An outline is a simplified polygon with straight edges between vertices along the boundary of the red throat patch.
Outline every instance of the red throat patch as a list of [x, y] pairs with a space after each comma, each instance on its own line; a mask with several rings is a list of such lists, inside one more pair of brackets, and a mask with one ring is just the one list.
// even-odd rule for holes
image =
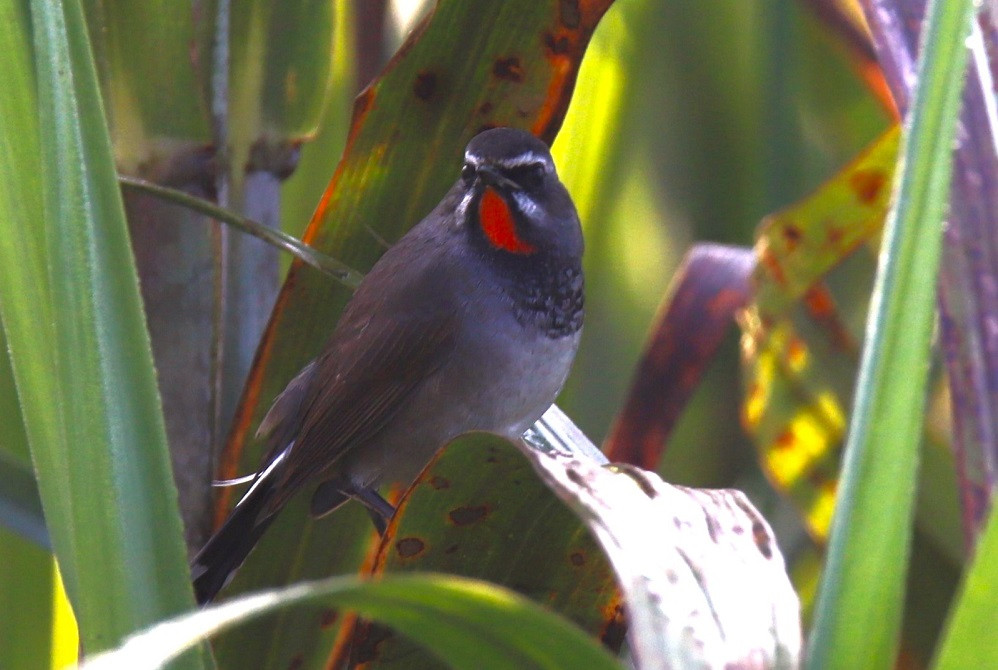
[[529, 254], [536, 251], [535, 247], [521, 239], [517, 234], [513, 215], [504, 199], [493, 188], [487, 187], [482, 195], [479, 206], [479, 217], [483, 231], [490, 242], [495, 247], [515, 254]]

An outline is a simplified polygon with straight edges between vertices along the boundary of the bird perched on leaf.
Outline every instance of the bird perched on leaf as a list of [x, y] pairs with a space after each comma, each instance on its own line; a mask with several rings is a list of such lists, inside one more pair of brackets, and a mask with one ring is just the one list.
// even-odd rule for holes
[[435, 209], [385, 253], [361, 283], [318, 357], [306, 366], [277, 397], [258, 429], [271, 448], [247, 492], [192, 562], [192, 576], [198, 603], [210, 602], [244, 560], [283, 506], [304, 486], [318, 484], [311, 501], [311, 514], [319, 518], [353, 498], [366, 506], [380, 532], [395, 510], [376, 492], [381, 483], [410, 482], [439, 448], [462, 433], [477, 429], [517, 438], [553, 403], [567, 376], [578, 345], [583, 319], [582, 235], [577, 212], [557, 173], [546, 144], [526, 132], [501, 127], [480, 133], [467, 144], [461, 176]]

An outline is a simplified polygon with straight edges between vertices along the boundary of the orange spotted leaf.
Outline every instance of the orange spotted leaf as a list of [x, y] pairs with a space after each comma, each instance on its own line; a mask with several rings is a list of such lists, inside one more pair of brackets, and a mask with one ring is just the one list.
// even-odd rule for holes
[[[508, 440], [480, 433], [461, 438], [442, 450], [405, 494], [373, 560], [371, 571], [374, 575], [412, 571], [433, 571], [479, 578], [507, 586], [564, 615], [615, 649], [622, 642], [621, 603], [614, 573], [602, 551], [579, 518], [562, 503], [538, 477], [529, 461]], [[345, 660], [376, 662], [378, 668], [422, 667], [429, 656], [418, 645], [380, 626], [358, 621], [353, 631], [340, 637], [330, 666], [343, 668]]]
[[[858, 333], [852, 332], [838, 311], [835, 296], [825, 281], [830, 271], [864, 245], [877, 241], [888, 208], [899, 134], [896, 127], [887, 132], [853, 162], [807, 198], [764, 219], [756, 244], [755, 301], [740, 314], [743, 380], [746, 389], [742, 410], [743, 424], [759, 449], [761, 465], [775, 487], [793, 499], [813, 537], [820, 541], [826, 538], [833, 511], [841, 453], [858, 359]], [[852, 304], [859, 299], [861, 316], [867, 287], [850, 295]]]
[[813, 285], [859, 246], [875, 238], [879, 233], [888, 207], [895, 160], [897, 156], [899, 133], [896, 125], [875, 142], [862, 154], [832, 179], [803, 200], [764, 219], [755, 246], [758, 262], [756, 277], [756, 302], [764, 318], [784, 313], [800, 301]]

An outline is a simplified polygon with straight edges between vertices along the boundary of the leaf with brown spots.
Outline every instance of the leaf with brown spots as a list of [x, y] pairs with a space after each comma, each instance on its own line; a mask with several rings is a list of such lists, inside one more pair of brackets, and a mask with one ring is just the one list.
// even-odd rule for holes
[[862, 244], [868, 242], [879, 234], [889, 202], [891, 181], [898, 149], [899, 131], [896, 125], [875, 142], [859, 157], [832, 179], [799, 203], [765, 218], [758, 233], [755, 249], [758, 259], [758, 269], [755, 275], [756, 303], [763, 318], [775, 317], [792, 308], [815, 283]]
[[584, 520], [616, 569], [625, 599], [629, 648], [637, 668], [656, 667], [660, 659], [683, 659], [682, 667], [797, 667], [802, 652], [799, 602], [768, 524], [741, 491], [694, 489], [666, 484], [654, 473], [632, 466], [604, 466], [589, 457], [555, 451], [526, 450], [526, 455], [543, 480]]
[[[842, 445], [857, 365], [857, 336], [842, 322], [832, 293], [823, 281], [831, 270], [863, 245], [877, 240], [887, 210], [898, 145], [898, 130], [895, 126], [848, 166], [804, 200], [763, 220], [756, 245], [755, 300], [740, 316], [743, 379], [746, 388], [741, 420], [759, 449], [761, 465], [774, 486], [795, 501], [812, 536], [821, 542], [826, 537], [833, 512]], [[868, 288], [851, 286], [850, 303], [865, 304]]]
[[[783, 319], [764, 328], [755, 311], [748, 310], [741, 315], [743, 375], [746, 387], [742, 416], [743, 424], [759, 448], [761, 465], [774, 486], [792, 499], [800, 510], [809, 531], [819, 541], [827, 535], [834, 504], [841, 443], [845, 433], [846, 419], [843, 407], [849, 393], [848, 386], [855, 368], [855, 359], [845, 358], [841, 351], [826, 349], [823, 362], [816, 363], [814, 350], [799, 337], [792, 319]], [[828, 379], [833, 370], [832, 361], [837, 362], [840, 370], [838, 387]], [[823, 335], [816, 332], [813, 341], [817, 342]]]
[[[381, 75], [357, 99], [346, 148], [303, 238], [324, 252], [362, 270], [369, 268], [384, 249], [380, 239], [394, 241], [428, 213], [459, 175], [465, 143], [482, 128], [503, 125], [528, 129], [550, 143], [560, 127], [589, 38], [612, 0], [509, 0], [501, 3], [443, 0], [412, 34]], [[256, 355], [227, 444], [221, 456], [220, 478], [257, 470], [264, 446], [251, 437], [272, 400], [317, 351], [337, 320], [350, 292], [327, 278], [295, 262], [282, 289]], [[296, 498], [284, 510], [222, 596], [293, 582], [307, 577], [355, 571], [362, 562], [372, 535], [363, 513], [353, 505], [320, 522], [307, 521], [306, 500]], [[313, 616], [291, 612], [222, 636], [214, 646], [221, 664], [234, 667], [258, 667], [265, 658], [269, 667], [285, 668], [292, 657], [304, 654], [303, 668], [321, 667], [337, 626], [321, 631]], [[232, 491], [225, 490], [216, 505], [216, 522], [220, 522], [234, 502]], [[502, 78], [495, 75], [497, 61], [502, 61]]]
[[[615, 577], [603, 553], [579, 519], [557, 499], [535, 473], [522, 452], [504, 439], [489, 435], [468, 435], [446, 447], [405, 494], [373, 562], [373, 573], [380, 575], [409, 571], [433, 571], [478, 578], [509, 587], [570, 618], [593, 636], [605, 635], [619, 643], [620, 602]], [[361, 650], [380, 667], [422, 667], [428, 656], [405, 637], [385, 635], [382, 628], [361, 622], [352, 636], [341, 636], [332, 665]], [[441, 478], [451, 483], [447, 488], [436, 486]], [[376, 638], [377, 645], [363, 643]]]
[[[879, 232], [886, 209], [898, 137], [895, 127], [829, 183], [800, 203], [764, 219], [754, 252], [715, 245], [699, 245], [690, 250], [673, 280], [673, 285], [647, 344], [626, 401], [603, 447], [612, 460], [633, 463], [649, 469], [656, 468], [668, 437], [710, 362], [737, 310], [746, 306], [753, 292], [756, 296], [750, 311], [757, 314], [757, 334], [765, 340], [770, 334], [765, 326], [784, 320], [783, 313], [802, 301], [849, 363], [854, 340], [841, 323], [828, 292], [818, 283], [830, 269]], [[785, 400], [796, 397], [807, 406], [815, 396], [824, 397], [825, 389], [808, 390], [792, 379], [793, 391], [787, 390]], [[745, 351], [762, 352], [770, 344], [769, 340], [744, 344]], [[749, 386], [756, 400], [771, 389], [753, 381]], [[794, 337], [799, 352], [809, 348], [804, 341]], [[759, 371], [748, 363], [745, 371], [752, 376]], [[815, 518], [812, 529], [822, 528], [825, 522]], [[819, 489], [825, 497], [829, 487], [823, 484]], [[758, 427], [746, 420], [750, 433]]]

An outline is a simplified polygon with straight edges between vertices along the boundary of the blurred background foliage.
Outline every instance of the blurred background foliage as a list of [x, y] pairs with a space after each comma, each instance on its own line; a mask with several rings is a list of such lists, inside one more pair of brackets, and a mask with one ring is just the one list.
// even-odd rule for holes
[[[586, 235], [587, 319], [581, 349], [560, 404], [596, 444], [601, 443], [623, 401], [636, 364], [674, 272], [688, 248], [699, 240], [751, 246], [761, 218], [802, 198], [828, 180], [893, 123], [891, 112], [867, 85], [855, 40], [836, 28], [819, 0], [703, 0], [699, 1], [617, 0], [602, 20], [588, 48], [569, 113], [553, 147], [559, 171], [579, 207]], [[820, 570], [821, 539], [808, 536], [797, 510], [767, 481], [741, 419], [743, 397], [737, 331], [733, 328], [664, 450], [659, 470], [669, 483], [744, 489], [772, 523], [806, 606]], [[354, 97], [384, 65], [429, 6], [418, 0], [331, 0], [334, 27], [330, 84], [314, 133], [296, 119], [290, 131], [302, 150], [295, 171], [280, 187], [279, 225], [297, 237], [303, 232], [343, 151]], [[962, 549], [953, 485], [944, 384], [938, 383], [931, 401], [909, 601], [902, 664], [921, 668], [931, 654], [959, 573]], [[3, 529], [0, 540], [5, 561], [0, 568], [0, 641], [19, 640], [17, 646], [0, 642], [0, 668], [33, 668], [17, 656], [17, 647], [38, 648], [40, 638], [52, 639], [52, 667], [58, 667], [76, 642], [66, 631], [64, 601], [50, 595], [33, 600], [45, 610], [29, 620], [54, 622], [52, 638], [21, 615], [10, 617], [23, 597], [14, 587], [20, 560], [40, 574], [25, 582], [49, 595], [54, 592], [54, 568], [37, 547]], [[828, 278], [846, 325], [855, 336], [861, 335], [875, 254], [864, 245]], [[165, 114], [154, 104], [147, 110], [197, 145], [209, 137], [210, 105], [203, 50], [197, 78], [177, 84], [192, 92], [183, 115]], [[0, 448], [13, 463], [28, 463], [11, 389], [0, 385]], [[116, 101], [107, 106], [121, 133], [134, 133], [139, 126], [115, 112]], [[146, 46], [140, 41], [118, 45], [130, 59]], [[192, 54], [210, 42], [208, 34], [190, 35]], [[838, 7], [857, 25], [855, 7], [844, 1]], [[142, 164], [143, 157], [117, 155], [126, 167]], [[255, 110], [247, 125], [269, 119], [267, 110]], [[213, 3], [194, 1], [192, 12], [209, 12]], [[90, 3], [88, 21], [104, 5]], [[141, 77], [132, 82], [137, 89], [152, 81]], [[256, 133], [237, 124], [232, 132]], [[10, 381], [0, 365], [0, 381]]]

